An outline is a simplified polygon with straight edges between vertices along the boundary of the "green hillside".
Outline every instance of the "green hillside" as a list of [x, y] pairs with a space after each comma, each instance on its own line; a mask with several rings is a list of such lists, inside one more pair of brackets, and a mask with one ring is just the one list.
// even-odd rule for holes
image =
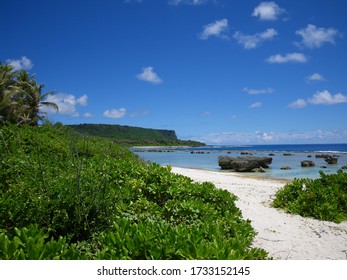
[[195, 141], [180, 140], [178, 139], [174, 130], [153, 129], [137, 127], [125, 126], [118, 125], [98, 124], [79, 124], [77, 125], [68, 125], [78, 132], [82, 134], [86, 134], [99, 137], [111, 139], [117, 143], [131, 146], [136, 145], [175, 145], [198, 146], [202, 146], [206, 144]]

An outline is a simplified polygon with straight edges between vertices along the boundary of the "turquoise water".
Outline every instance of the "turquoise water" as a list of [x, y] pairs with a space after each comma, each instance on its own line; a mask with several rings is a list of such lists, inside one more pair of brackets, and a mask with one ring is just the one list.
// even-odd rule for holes
[[[273, 159], [272, 163], [265, 173], [257, 173], [251, 172], [245, 174], [252, 176], [292, 180], [295, 178], [318, 178], [320, 169], [327, 174], [336, 173], [342, 166], [347, 165], [347, 144], [327, 144], [325, 145], [266, 145], [244, 146], [209, 146], [197, 148], [164, 148], [160, 149], [156, 148], [152, 149], [133, 149], [134, 152], [146, 161], [156, 162], [161, 165], [168, 165], [187, 168], [194, 168], [210, 170], [220, 170], [218, 163], [218, 156], [230, 156], [235, 157], [242, 156], [241, 153], [246, 151], [250, 153], [254, 156], [264, 156], [269, 157], [269, 154], [275, 154], [271, 156]], [[323, 158], [314, 157], [321, 154], [330, 154], [338, 157], [338, 163], [333, 165], [327, 164]], [[315, 162], [315, 167], [301, 167], [301, 160], [311, 160]], [[285, 166], [289, 166], [291, 170], [280, 170]], [[284, 153], [290, 153], [290, 156], [285, 156]]]

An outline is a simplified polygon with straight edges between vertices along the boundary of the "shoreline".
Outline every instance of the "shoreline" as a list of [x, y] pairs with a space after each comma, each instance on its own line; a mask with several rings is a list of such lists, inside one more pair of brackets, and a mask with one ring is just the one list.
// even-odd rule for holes
[[[293, 181], [295, 178], [300, 179], [315, 179], [320, 178], [320, 170], [326, 174], [331, 174], [335, 173], [342, 168], [347, 168], [347, 154], [344, 154], [345, 149], [347, 149], [347, 145], [340, 147], [342, 151], [338, 153], [329, 153], [330, 156], [337, 157], [336, 164], [328, 163], [324, 157], [325, 153], [304, 152], [299, 150], [291, 152], [287, 152], [293, 149], [284, 149], [289, 146], [274, 147], [270, 145], [266, 146], [267, 150], [262, 146], [259, 150], [248, 147], [243, 150], [231, 148], [230, 150], [225, 150], [225, 147], [183, 148], [171, 147], [159, 148], [157, 147], [133, 149], [132, 151], [146, 161], [154, 162], [163, 165], [168, 165], [187, 168], [205, 169], [215, 171], [222, 171], [219, 165], [219, 156], [242, 157], [244, 153], [260, 157], [272, 157], [272, 162], [264, 173], [248, 172], [240, 175], [253, 178], [280, 179], [278, 180]], [[317, 150], [328, 150], [332, 151], [335, 147], [321, 147], [319, 146]], [[309, 167], [303, 167], [301, 163], [305, 161], [309, 161], [313, 164]], [[274, 150], [277, 148], [281, 148], [281, 150]]]
[[200, 171], [214, 172], [222, 174], [229, 174], [234, 177], [254, 180], [267, 181], [271, 181], [284, 184], [289, 183], [290, 183], [294, 180], [288, 179], [271, 177], [267, 177], [260, 175], [264, 173], [250, 172], [237, 172], [230, 170], [221, 170], [223, 169], [218, 170], [214, 170], [201, 168], [187, 167], [171, 166], [172, 168], [183, 169], [193, 170]]
[[343, 222], [339, 224], [327, 221], [321, 221], [311, 218], [305, 218], [298, 215], [289, 214], [280, 209], [272, 208], [271, 203], [277, 190], [283, 187], [287, 181], [275, 179], [246, 177], [241, 174], [235, 174], [228, 172], [213, 171], [202, 169], [197, 169], [177, 167], [172, 167], [171, 172], [189, 177], [199, 183], [207, 181], [212, 183], [218, 188], [225, 189], [239, 197], [235, 204], [242, 212], [243, 217], [250, 220], [253, 227], [258, 233], [254, 240], [253, 245], [264, 249], [269, 252], [269, 257], [282, 260], [347, 260], [347, 222]]

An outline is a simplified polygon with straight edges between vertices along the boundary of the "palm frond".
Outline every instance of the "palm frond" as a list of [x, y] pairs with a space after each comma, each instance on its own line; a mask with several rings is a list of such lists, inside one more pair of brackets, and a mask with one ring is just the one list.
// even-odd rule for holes
[[41, 102], [40, 105], [49, 107], [53, 107], [58, 113], [59, 109], [59, 108], [57, 104], [53, 102], [49, 102], [47, 101], [45, 102]]

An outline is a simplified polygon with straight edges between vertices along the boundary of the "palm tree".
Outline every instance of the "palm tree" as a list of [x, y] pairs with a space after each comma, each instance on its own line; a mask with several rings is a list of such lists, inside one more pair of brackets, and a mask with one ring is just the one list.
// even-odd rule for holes
[[7, 64], [2, 64], [0, 61], [0, 121], [10, 120], [10, 122], [12, 117], [11, 115], [13, 102], [12, 104], [12, 97], [14, 90], [16, 82], [15, 81], [15, 72], [13, 71], [13, 67]]
[[13, 67], [7, 64], [2, 64], [0, 61], [0, 122], [7, 121], [19, 124], [24, 124], [37, 125], [39, 120], [44, 119], [44, 112], [41, 112], [40, 107], [45, 106], [52, 107], [58, 111], [58, 105], [52, 102], [44, 101], [46, 98], [54, 93], [53, 91], [42, 93], [44, 85], [38, 84], [34, 78], [34, 76], [23, 70], [19, 71], [15, 71]]
[[50, 91], [46, 93], [42, 93], [42, 89], [44, 88], [44, 84], [39, 84], [35, 81], [34, 77], [29, 75], [28, 72], [22, 70], [18, 74], [17, 81], [20, 92], [18, 117], [19, 117], [19, 123], [26, 123], [32, 125], [37, 125], [39, 120], [45, 119], [40, 109], [43, 106], [51, 107], [58, 111], [59, 109], [56, 103], [52, 102], [44, 101], [47, 97], [54, 94], [54, 91]]

